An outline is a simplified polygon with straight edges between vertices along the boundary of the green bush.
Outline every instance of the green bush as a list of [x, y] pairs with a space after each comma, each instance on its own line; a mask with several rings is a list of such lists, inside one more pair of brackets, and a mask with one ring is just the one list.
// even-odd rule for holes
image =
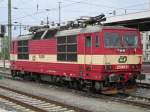
[[1, 53], [0, 51], [0, 56], [1, 58], [5, 57], [6, 60], [9, 59], [9, 51], [8, 47], [9, 43], [8, 38], [6, 35], [2, 40], [2, 45], [3, 47]]

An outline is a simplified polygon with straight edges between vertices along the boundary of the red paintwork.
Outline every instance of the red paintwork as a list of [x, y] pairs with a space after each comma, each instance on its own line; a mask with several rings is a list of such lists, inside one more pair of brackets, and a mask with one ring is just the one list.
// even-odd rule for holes
[[[14, 70], [15, 69], [23, 71], [34, 72], [41, 73], [49, 75], [57, 75], [73, 77], [81, 78], [85, 79], [98, 80], [103, 80], [104, 76], [102, 75], [109, 75], [113, 73], [114, 73], [119, 75], [124, 74], [127, 76], [130, 74], [128, 73], [139, 73], [140, 68], [141, 70], [141, 65], [136, 65], [139, 66], [135, 69], [134, 69], [131, 67], [135, 65], [130, 65], [128, 69], [123, 69], [117, 70], [116, 67], [118, 65], [112, 65], [112, 70], [105, 70], [105, 66], [103, 65], [95, 65], [89, 66], [92, 68], [88, 71], [88, 75], [87, 73], [84, 69], [84, 65], [76, 64], [72, 64], [56, 63], [38, 62], [18, 61], [14, 62], [11, 62], [11, 66]], [[88, 67], [88, 65], [85, 66]], [[82, 70], [82, 74], [81, 72]]]
[[56, 41], [57, 43], [56, 39], [49, 39], [51, 40], [46, 39], [44, 40], [39, 40], [41, 41], [37, 40], [33, 40], [29, 41], [29, 54], [56, 54], [57, 53], [56, 48]]
[[[128, 31], [129, 32], [134, 32], [132, 31], [136, 32], [135, 31], [137, 32], [137, 30], [125, 30], [127, 29], [121, 30], [115, 30], [109, 29], [106, 29], [102, 30], [102, 32], [98, 32], [90, 34], [80, 34], [78, 37], [78, 54], [85, 54], [85, 51], [87, 55], [88, 54], [91, 54], [91, 50], [92, 50], [92, 54], [98, 54], [96, 55], [100, 54], [98, 55], [103, 54], [103, 55], [105, 54], [110, 55], [114, 55], [119, 54], [117, 55], [123, 54], [121, 55], [130, 54], [142, 54], [142, 49], [141, 45], [142, 47], [141, 41], [137, 41], [139, 42], [138, 44], [138, 48], [136, 48], [136, 52], [135, 53], [135, 49], [131, 48], [126, 50], [126, 52], [125, 53], [121, 53], [117, 52], [117, 49], [115, 48], [104, 48], [103, 32], [114, 32], [114, 31], [119, 33], [121, 34]], [[85, 50], [85, 45], [84, 47], [85, 43], [84, 38], [85, 37], [89, 35], [93, 36], [92, 37], [92, 46], [93, 44], [92, 48], [86, 48], [86, 51]], [[94, 36], [95, 34], [99, 34], [100, 36], [100, 48], [96, 48], [94, 45]], [[138, 31], [139, 40], [141, 40], [141, 37], [139, 32]]]
[[12, 41], [11, 45], [11, 49], [10, 53], [13, 54], [17, 54], [17, 41]]
[[[129, 76], [131, 73], [136, 74], [140, 74], [141, 69], [141, 65], [136, 65], [139, 66], [133, 69], [131, 64], [128, 69], [118, 70], [115, 69], [117, 65], [112, 65], [112, 68], [114, 68], [110, 71], [106, 71], [105, 69], [105, 65], [88, 65], [82, 64], [84, 65], [74, 64], [57, 63], [57, 62], [52, 63], [46, 62], [47, 63], [42, 62], [38, 62], [18, 61], [12, 61], [11, 64], [11, 69], [14, 70], [19, 70], [23, 71], [32, 72], [42, 73], [46, 75], [57, 75], [70, 77], [74, 77], [86, 79], [95, 80], [103, 80], [105, 76], [105, 75], [109, 75], [113, 73], [117, 74], [115, 75], [124, 74], [126, 78], [127, 81], [129, 78]], [[125, 53], [122, 53], [124, 54], [118, 52], [117, 49], [108, 48], [104, 48], [103, 37], [103, 32], [107, 31], [110, 32], [115, 31], [120, 33], [120, 34], [127, 31], [135, 31], [137, 30], [133, 30], [121, 29], [122, 30], [116, 29], [103, 29], [102, 32], [98, 32], [89, 34], [80, 34], [79, 33], [77, 43], [78, 41], [77, 53], [81, 55], [90, 55], [94, 54], [101, 55], [99, 54], [106, 55], [118, 55], [123, 54], [121, 55], [136, 54], [142, 54], [141, 41], [140, 33], [138, 31], [139, 39], [138, 47], [135, 51], [135, 49], [127, 49]], [[57, 47], [56, 42], [57, 42], [56, 38], [52, 38], [54, 39], [40, 40], [29, 40], [29, 54], [57, 54]], [[90, 48], [85, 48], [85, 36], [88, 36], [86, 35], [91, 35], [92, 37], [92, 47]], [[99, 34], [100, 36], [100, 48], [96, 48], [94, 45], [94, 36], [95, 34]], [[17, 41], [14, 41], [14, 50], [11, 51], [12, 54], [17, 54]], [[87, 70], [87, 68], [90, 68], [90, 70]]]

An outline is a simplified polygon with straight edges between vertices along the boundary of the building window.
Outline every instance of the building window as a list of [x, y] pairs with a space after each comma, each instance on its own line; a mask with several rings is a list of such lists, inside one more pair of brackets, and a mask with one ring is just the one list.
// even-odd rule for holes
[[148, 56], [150, 55], [146, 54], [146, 62], [148, 60]]
[[146, 44], [146, 49], [149, 49], [149, 44]]
[[77, 61], [77, 37], [75, 36], [66, 36], [62, 37], [58, 37], [57, 40], [57, 60], [60, 61]]
[[100, 47], [100, 38], [97, 34], [94, 39], [94, 43], [96, 48]]
[[150, 61], [150, 55], [148, 53], [148, 61]]
[[86, 39], [86, 47], [91, 47], [91, 36], [87, 36]]
[[28, 40], [20, 40], [22, 41], [18, 41], [18, 59], [29, 59], [28, 48]]

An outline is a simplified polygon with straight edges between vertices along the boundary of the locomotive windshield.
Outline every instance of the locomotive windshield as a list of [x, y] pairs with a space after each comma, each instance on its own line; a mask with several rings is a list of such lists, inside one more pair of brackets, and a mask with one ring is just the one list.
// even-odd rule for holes
[[115, 48], [124, 47], [128, 48], [126, 47], [136, 48], [138, 43], [138, 37], [136, 33], [128, 33], [128, 32], [123, 34], [122, 36], [120, 33], [114, 32], [105, 32], [104, 35], [104, 46], [107, 48]]
[[124, 46], [127, 47], [135, 47], [133, 48], [137, 47], [138, 42], [138, 38], [137, 34], [129, 33], [125, 33], [127, 34], [124, 34], [123, 38]]
[[104, 35], [104, 39], [105, 47], [108, 48], [114, 48], [122, 46], [121, 45], [121, 38], [119, 34], [114, 32], [106, 32]]

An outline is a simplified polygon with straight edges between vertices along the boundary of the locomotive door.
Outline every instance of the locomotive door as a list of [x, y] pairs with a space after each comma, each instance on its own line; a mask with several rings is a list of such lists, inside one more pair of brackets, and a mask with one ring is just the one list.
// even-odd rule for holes
[[[15, 53], [14, 46], [15, 42], [12, 42], [11, 45], [11, 54], [13, 54]], [[11, 60], [15, 60], [15, 56], [13, 55], [11, 56]]]
[[91, 70], [92, 64], [92, 39], [93, 41], [92, 36], [93, 38], [92, 34], [88, 34], [86, 35], [85, 36], [85, 44], [84, 45], [85, 51], [83, 52], [85, 52], [84, 56], [85, 54], [84, 58], [85, 68], [84, 66], [85, 70], [87, 76]]

